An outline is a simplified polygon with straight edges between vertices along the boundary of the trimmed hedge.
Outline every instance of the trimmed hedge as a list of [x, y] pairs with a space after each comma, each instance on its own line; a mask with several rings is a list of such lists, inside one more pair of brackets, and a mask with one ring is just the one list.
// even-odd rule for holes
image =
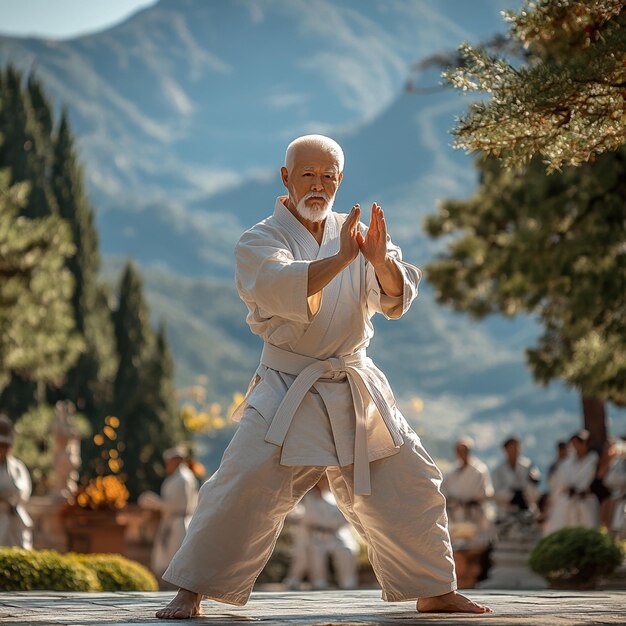
[[0, 591], [17, 591], [40, 590], [71, 591], [153, 591], [158, 589], [157, 581], [151, 573], [140, 564], [118, 555], [100, 554], [60, 554], [51, 550], [36, 551], [13, 548], [0, 548]]
[[140, 564], [116, 554], [82, 554], [72, 553], [67, 556], [74, 558], [79, 562], [93, 571], [97, 575], [102, 591], [158, 591], [158, 582], [150, 571]]
[[7, 591], [52, 590], [57, 591], [100, 591], [101, 587], [95, 572], [78, 561], [67, 557], [51, 550], [38, 551], [13, 548], [1, 548], [0, 553], [0, 591]]
[[532, 570], [547, 579], [552, 587], [578, 587], [593, 588], [601, 577], [609, 576], [622, 562], [624, 558], [623, 550], [608, 533], [596, 529], [579, 527], [561, 529], [541, 539], [530, 554], [529, 563]]

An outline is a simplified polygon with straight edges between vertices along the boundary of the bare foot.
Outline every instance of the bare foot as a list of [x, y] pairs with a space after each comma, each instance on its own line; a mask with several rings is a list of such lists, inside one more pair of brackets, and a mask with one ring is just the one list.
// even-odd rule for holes
[[474, 602], [465, 596], [454, 591], [443, 595], [418, 599], [416, 609], [421, 613], [453, 612], [464, 613], [493, 613], [492, 609], [486, 606], [480, 605]]
[[200, 603], [202, 598], [201, 594], [180, 588], [174, 599], [164, 608], [156, 612], [156, 617], [162, 619], [188, 619], [202, 614]]

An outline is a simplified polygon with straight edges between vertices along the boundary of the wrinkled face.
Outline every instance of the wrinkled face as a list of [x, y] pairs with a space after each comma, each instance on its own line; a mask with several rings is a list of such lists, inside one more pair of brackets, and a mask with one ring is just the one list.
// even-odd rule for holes
[[324, 220], [331, 211], [336, 193], [342, 179], [337, 160], [332, 154], [318, 147], [300, 146], [296, 151], [291, 173], [284, 166], [281, 170], [281, 175], [283, 182], [289, 193], [289, 204], [306, 220], [316, 222]]

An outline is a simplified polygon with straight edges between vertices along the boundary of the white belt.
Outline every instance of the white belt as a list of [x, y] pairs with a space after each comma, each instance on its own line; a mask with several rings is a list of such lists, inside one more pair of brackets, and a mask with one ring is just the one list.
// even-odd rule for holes
[[364, 398], [368, 397], [373, 401], [388, 429], [396, 446], [402, 445], [403, 439], [398, 429], [391, 409], [377, 386], [377, 382], [365, 367], [367, 360], [365, 350], [343, 357], [332, 357], [325, 360], [321, 360], [287, 351], [265, 342], [260, 362], [271, 369], [296, 376], [277, 410], [264, 441], [282, 446], [295, 413], [306, 394], [319, 379], [329, 378], [338, 373], [345, 373], [352, 393], [356, 417], [354, 459], [354, 493], [360, 495], [371, 495], [368, 449], [366, 413]]

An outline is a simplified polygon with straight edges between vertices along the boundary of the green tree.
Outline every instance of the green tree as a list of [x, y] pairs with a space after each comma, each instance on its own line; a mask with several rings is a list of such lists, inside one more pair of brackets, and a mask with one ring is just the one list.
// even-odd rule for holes
[[427, 276], [435, 287], [438, 301], [479, 318], [499, 312], [507, 317], [527, 312], [537, 315], [544, 329], [537, 345], [527, 351], [528, 362], [535, 379], [544, 384], [559, 378], [579, 390], [582, 396], [586, 427], [592, 432], [594, 445], [599, 445], [606, 436], [603, 401], [609, 400], [619, 405], [626, 404], [626, 251], [626, 225], [624, 203], [626, 196], [626, 150], [604, 155], [595, 162], [548, 176], [538, 158], [523, 168], [504, 169], [495, 158], [479, 160], [480, 183], [474, 195], [468, 200], [443, 202], [437, 215], [426, 219], [426, 232], [434, 238], [454, 234], [444, 254], [427, 266]]
[[82, 170], [78, 161], [66, 113], [63, 112], [54, 142], [51, 176], [51, 189], [57, 203], [59, 215], [69, 224], [76, 253], [67, 260], [67, 268], [75, 278], [75, 287], [72, 298], [72, 305], [77, 329], [84, 338], [86, 348], [81, 354], [75, 366], [67, 373], [65, 384], [52, 394], [56, 399], [65, 398], [72, 400], [79, 410], [89, 415], [94, 426], [101, 421], [110, 398], [116, 365], [115, 341], [110, 311], [102, 288], [98, 281], [100, 259], [98, 238], [94, 220], [94, 213], [84, 189]]
[[28, 185], [24, 183], [9, 185], [10, 175], [6, 170], [0, 172], [0, 393], [6, 386], [14, 372], [24, 380], [39, 383], [51, 383], [58, 380], [76, 360], [83, 345], [80, 335], [76, 332], [70, 304], [73, 285], [72, 275], [63, 267], [74, 251], [66, 223], [56, 216], [32, 220], [19, 213], [28, 200]]
[[[35, 79], [30, 80], [30, 90], [22, 87], [23, 75], [11, 66], [0, 73], [0, 134], [2, 141], [0, 148], [0, 168], [10, 168], [10, 182], [28, 182], [30, 189], [27, 201], [21, 209], [22, 214], [30, 218], [46, 217], [57, 212], [56, 202], [50, 188], [49, 182], [52, 153], [52, 141], [50, 135], [46, 134], [51, 116], [50, 105], [41, 92]], [[35, 97], [38, 110], [34, 110], [31, 94]]]
[[498, 156], [507, 164], [524, 164], [535, 154], [543, 155], [551, 171], [564, 164], [577, 165], [605, 152], [618, 149], [626, 140], [626, 4], [621, 0], [526, 0], [520, 12], [507, 12], [511, 38], [522, 44], [529, 54], [522, 63], [488, 53], [484, 47], [461, 46], [464, 61], [461, 66], [445, 73], [452, 84], [466, 91], [483, 92], [491, 95], [490, 99], [472, 104], [469, 114], [461, 119], [454, 132], [457, 146]]
[[157, 489], [164, 476], [164, 469], [161, 454], [165, 448], [180, 442], [185, 435], [178, 412], [175, 408], [172, 380], [172, 362], [163, 331], [156, 338], [150, 323], [148, 306], [145, 301], [140, 276], [130, 262], [124, 270], [119, 289], [119, 305], [114, 314], [114, 322], [119, 362], [114, 388], [113, 413], [121, 422], [116, 434], [124, 444], [123, 460], [128, 489], [133, 499], [146, 489]]
[[[626, 151], [621, 147], [625, 137], [624, 96], [626, 57], [623, 2], [605, 1], [541, 0], [526, 3], [518, 14], [509, 14], [512, 38], [526, 47], [526, 57], [513, 64], [480, 48], [462, 47], [463, 65], [446, 73], [452, 84], [465, 90], [480, 90], [493, 94], [490, 100], [474, 104], [455, 130], [458, 146], [484, 152], [478, 162], [480, 185], [470, 200], [442, 202], [437, 214], [426, 221], [426, 231], [435, 238], [450, 235], [445, 252], [426, 269], [436, 289], [438, 300], [479, 318], [495, 312], [510, 316], [525, 312], [536, 315], [544, 328], [536, 346], [527, 349], [527, 359], [535, 379], [543, 384], [559, 378], [580, 391], [586, 428], [591, 431], [593, 447], [599, 447], [606, 436], [605, 401], [626, 405], [626, 231]], [[501, 47], [514, 52], [519, 46]], [[549, 176], [541, 157], [548, 161]]]

